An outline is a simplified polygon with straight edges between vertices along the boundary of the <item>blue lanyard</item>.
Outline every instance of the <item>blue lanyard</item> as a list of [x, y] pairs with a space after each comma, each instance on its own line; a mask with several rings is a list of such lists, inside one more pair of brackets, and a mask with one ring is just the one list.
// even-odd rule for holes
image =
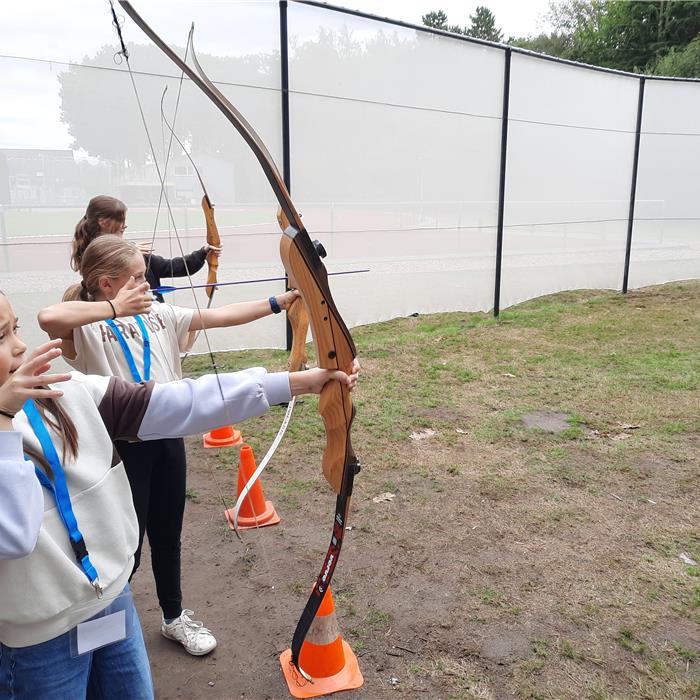
[[[124, 336], [118, 327], [112, 319], [106, 319], [106, 322], [113, 331], [123, 351], [134, 381], [139, 383], [143, 380], [137, 369], [133, 355]], [[137, 315], [134, 317], [140, 329], [143, 341], [144, 363], [144, 374], [143, 381], [150, 381], [151, 356], [149, 335], [145, 325], [141, 317]]]
[[67, 530], [72, 548], [78, 563], [94, 588], [99, 598], [102, 598], [102, 589], [99, 582], [98, 574], [90, 560], [85, 541], [78, 527], [78, 523], [72, 508], [66, 478], [57, 452], [47, 428], [33, 400], [29, 399], [24, 405], [23, 409], [36, 436], [40, 442], [45, 457], [53, 470], [54, 482], [50, 481], [44, 472], [35, 465], [35, 472], [40, 482], [54, 497], [59, 514]]

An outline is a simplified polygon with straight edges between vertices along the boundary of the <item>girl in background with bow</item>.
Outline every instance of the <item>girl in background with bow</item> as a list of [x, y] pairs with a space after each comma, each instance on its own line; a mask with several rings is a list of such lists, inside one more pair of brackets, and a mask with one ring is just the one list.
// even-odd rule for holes
[[[90, 200], [85, 214], [76, 226], [71, 248], [71, 268], [79, 273], [83, 254], [88, 245], [100, 235], [109, 234], [123, 236], [126, 229], [126, 205], [118, 199], [107, 195], [97, 195]], [[222, 250], [222, 246], [213, 246], [207, 243], [201, 248], [185, 256], [169, 259], [153, 254], [151, 243], [137, 243], [137, 247], [144, 256], [146, 267], [146, 280], [152, 289], [160, 288], [162, 277], [182, 277], [193, 275], [203, 267], [210, 252], [219, 257]], [[162, 303], [163, 299], [160, 294], [156, 294], [156, 299]]]
[[[212, 309], [196, 310], [153, 301], [145, 278], [146, 266], [143, 257], [134, 245], [117, 236], [100, 236], [87, 246], [81, 258], [82, 282], [67, 291], [63, 302], [44, 309], [39, 315], [40, 326], [53, 338], [62, 338], [64, 358], [73, 368], [86, 373], [120, 377], [128, 381], [166, 383], [182, 377], [180, 354], [188, 349], [192, 332], [207, 328], [240, 325], [287, 309], [299, 296], [295, 290], [259, 301], [235, 303]], [[163, 616], [161, 631], [164, 636], [180, 642], [191, 655], [204, 655], [215, 649], [216, 641], [209, 628], [191, 619], [192, 611], [182, 608], [180, 560], [180, 540], [186, 495], [186, 459], [184, 442], [180, 437], [143, 443], [119, 440], [114, 444], [124, 464], [130, 482], [140, 530], [133, 571], [138, 569], [144, 533], [148, 533], [156, 589]]]
[[[51, 373], [51, 364], [62, 354], [60, 338], [44, 344], [29, 353], [18, 333], [18, 321], [8, 299], [0, 294], [0, 597], [0, 698], [18, 700], [52, 698], [153, 699], [151, 674], [141, 629], [128, 585], [139, 540], [139, 527], [124, 466], [114, 458], [113, 441], [152, 441], [171, 440], [264, 413], [271, 404], [287, 402], [294, 395], [319, 392], [328, 381], [339, 381], [354, 389], [358, 375], [320, 369], [269, 374], [262, 368], [162, 383], [151, 381], [137, 383], [114, 376]], [[117, 302], [117, 309], [131, 312], [140, 305], [133, 293]], [[109, 306], [104, 300], [91, 303], [95, 309]], [[144, 298], [147, 285], [137, 286]], [[162, 477], [164, 484], [170, 478], [167, 470]]]

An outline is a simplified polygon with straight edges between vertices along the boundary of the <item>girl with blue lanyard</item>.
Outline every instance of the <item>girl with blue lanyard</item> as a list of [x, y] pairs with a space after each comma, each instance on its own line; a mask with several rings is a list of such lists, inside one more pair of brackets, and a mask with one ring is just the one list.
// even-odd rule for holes
[[336, 380], [354, 388], [358, 375], [318, 369], [302, 372], [269, 374], [262, 368], [163, 383], [126, 381], [122, 378], [52, 373], [51, 365], [61, 354], [61, 340], [48, 341], [29, 354], [18, 333], [18, 321], [7, 298], [0, 294], [0, 600], [0, 700], [74, 699], [137, 700], [153, 698], [151, 675], [140, 624], [128, 586], [140, 533], [124, 465], [114, 455], [113, 440], [151, 441], [193, 434], [264, 413], [270, 405], [288, 401], [293, 394], [319, 393], [326, 382]]
[[[143, 256], [132, 244], [116, 236], [99, 236], [85, 249], [81, 261], [82, 283], [67, 291], [63, 303], [48, 307], [39, 314], [39, 324], [53, 338], [63, 338], [64, 357], [73, 368], [86, 373], [120, 377], [133, 382], [153, 380], [160, 384], [181, 378], [180, 354], [188, 349], [192, 332], [207, 328], [238, 325], [287, 309], [299, 294], [293, 291], [258, 301], [238, 303], [199, 311], [153, 301], [144, 278], [146, 267]], [[192, 611], [182, 607], [180, 541], [186, 494], [186, 461], [184, 441], [180, 438], [146, 443], [133, 443], [121, 440], [115, 443], [129, 478], [140, 527], [134, 570], [138, 567], [144, 533], [148, 535], [157, 594], [163, 617], [161, 627], [162, 635], [180, 643], [192, 655], [204, 655], [215, 649], [216, 641], [210, 630], [200, 622], [191, 620]]]

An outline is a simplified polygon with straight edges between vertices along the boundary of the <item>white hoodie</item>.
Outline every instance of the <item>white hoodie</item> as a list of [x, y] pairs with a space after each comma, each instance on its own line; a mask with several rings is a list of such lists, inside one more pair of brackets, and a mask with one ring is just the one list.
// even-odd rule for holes
[[[152, 382], [136, 384], [114, 377], [100, 377], [74, 373], [71, 381], [59, 385], [64, 393], [60, 403], [76, 425], [78, 436], [78, 457], [63, 464], [74, 513], [104, 591], [105, 607], [110, 596], [123, 590], [131, 573], [138, 540], [138, 527], [128, 480], [112, 443], [113, 439], [142, 440], [182, 437], [263, 414], [270, 405], [291, 400], [288, 373], [268, 374], [262, 367], [244, 371], [160, 384]], [[22, 411], [13, 420], [14, 431], [0, 431], [0, 635], [0, 642], [11, 647], [29, 646], [55, 638], [96, 614], [100, 609], [94, 589], [77, 563], [52, 494], [40, 485], [31, 462], [23, 458], [22, 438], [41, 453], [40, 445]], [[63, 441], [46, 423], [59, 456], [63, 455]]]

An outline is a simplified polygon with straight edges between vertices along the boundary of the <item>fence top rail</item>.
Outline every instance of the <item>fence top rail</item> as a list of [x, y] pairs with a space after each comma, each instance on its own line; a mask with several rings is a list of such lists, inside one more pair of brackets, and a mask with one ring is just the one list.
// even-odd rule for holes
[[[339, 6], [317, 0], [289, 0], [292, 2], [359, 17], [417, 31], [441, 36], [456, 40], [489, 47], [508, 52], [517, 53], [537, 59], [567, 65], [584, 69], [626, 77], [659, 81], [689, 83], [700, 83], [700, 78], [691, 78], [671, 76], [661, 76], [636, 73], [610, 68], [588, 64], [536, 52], [531, 50], [458, 34], [383, 16]], [[73, 61], [64, 61], [5, 54], [0, 54], [0, 59], [22, 60], [70, 66], [77, 66], [97, 70], [122, 72], [124, 68], [107, 66], [86, 66]], [[135, 71], [136, 74], [150, 75], [164, 78], [173, 77], [173, 75]], [[219, 84], [239, 85], [240, 84], [217, 80]], [[275, 89], [263, 86], [254, 86], [260, 89], [269, 90]]]
[[539, 53], [531, 50], [458, 34], [447, 31], [369, 13], [339, 6], [317, 0], [290, 0], [298, 4], [306, 5], [402, 27], [425, 33], [434, 34], [456, 40], [480, 45], [521, 54], [542, 60], [625, 77], [663, 81], [696, 83], [700, 82], [700, 78], [688, 78], [669, 76], [660, 76], [629, 72], [616, 69], [592, 65]]

